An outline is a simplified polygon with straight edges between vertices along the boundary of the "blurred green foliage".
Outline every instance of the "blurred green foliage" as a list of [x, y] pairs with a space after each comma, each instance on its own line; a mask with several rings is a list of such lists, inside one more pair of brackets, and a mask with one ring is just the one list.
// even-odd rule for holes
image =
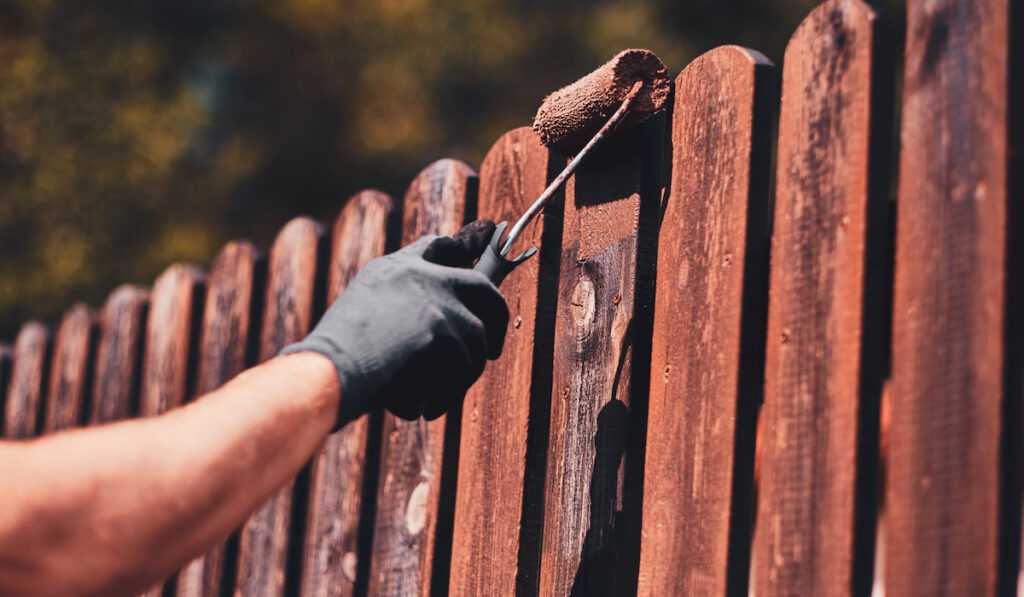
[[[206, 264], [223, 242], [243, 236], [266, 246], [286, 219], [300, 213], [332, 220], [348, 195], [372, 186], [399, 196], [416, 172], [438, 157], [456, 157], [475, 164], [502, 132], [528, 123], [544, 95], [586, 73], [625, 47], [645, 47], [657, 52], [675, 74], [700, 53], [720, 44], [737, 43], [758, 49], [779, 63], [789, 35], [816, 3], [805, 0], [587, 1], [577, 0], [191, 0], [8, 0], [0, 2], [0, 338], [12, 338], [19, 324], [31, 317], [56, 321], [62, 310], [78, 299], [99, 307], [110, 290], [124, 281], [146, 284], [176, 259]], [[901, 16], [901, 2], [888, 0], [886, 9]]]

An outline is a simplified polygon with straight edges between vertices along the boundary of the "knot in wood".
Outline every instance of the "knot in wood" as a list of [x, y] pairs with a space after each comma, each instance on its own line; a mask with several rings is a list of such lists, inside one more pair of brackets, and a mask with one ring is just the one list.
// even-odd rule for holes
[[585, 337], [591, 332], [596, 314], [596, 304], [595, 287], [593, 281], [586, 276], [579, 280], [574, 288], [570, 299], [569, 312], [574, 327], [580, 332], [580, 336]]
[[407, 532], [411, 537], [419, 534], [425, 526], [427, 513], [427, 500], [429, 495], [430, 485], [428, 481], [423, 480], [415, 487], [411, 493], [408, 501], [405, 515]]

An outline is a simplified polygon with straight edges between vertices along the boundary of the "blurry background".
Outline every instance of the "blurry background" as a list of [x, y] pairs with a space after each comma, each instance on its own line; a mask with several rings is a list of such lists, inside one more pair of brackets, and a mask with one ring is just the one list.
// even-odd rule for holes
[[[287, 218], [304, 213], [331, 222], [348, 196], [369, 186], [400, 196], [415, 173], [436, 159], [455, 156], [477, 166], [491, 143], [506, 130], [528, 124], [543, 96], [597, 67], [620, 49], [645, 46], [660, 55], [674, 75], [699, 54], [717, 45], [736, 43], [760, 50], [779, 65], [788, 37], [817, 2], [802, 0], [602, 0], [9, 0], [0, 0], [0, 339], [12, 340], [21, 322], [36, 317], [55, 323], [64, 309], [79, 299], [99, 308], [111, 289], [126, 281], [148, 285], [163, 268], [177, 259], [206, 265], [225, 240], [244, 236], [266, 247]], [[902, 1], [885, 0], [882, 5], [903, 28]]]

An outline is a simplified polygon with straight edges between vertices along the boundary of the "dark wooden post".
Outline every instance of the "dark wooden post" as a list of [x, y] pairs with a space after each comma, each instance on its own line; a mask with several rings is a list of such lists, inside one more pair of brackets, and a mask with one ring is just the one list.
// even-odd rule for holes
[[89, 421], [92, 425], [126, 418], [134, 414], [137, 406], [142, 349], [150, 295], [146, 289], [127, 285], [119, 288], [110, 295], [100, 315], [99, 322], [99, 336]]
[[86, 306], [80, 303], [66, 313], [57, 331], [51, 364], [48, 395], [43, 426], [43, 434], [80, 425], [83, 421], [83, 405], [91, 388], [89, 384], [96, 336], [96, 315]]
[[40, 413], [43, 406], [49, 360], [51, 333], [43, 324], [36, 322], [29, 322], [22, 327], [16, 339], [13, 351], [11, 378], [8, 386], [5, 407], [3, 436], [7, 439], [29, 439], [37, 434]]

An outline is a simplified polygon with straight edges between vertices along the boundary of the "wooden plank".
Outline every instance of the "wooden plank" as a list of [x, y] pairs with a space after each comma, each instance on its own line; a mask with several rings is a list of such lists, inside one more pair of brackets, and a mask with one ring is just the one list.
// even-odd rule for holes
[[[322, 308], [327, 243], [326, 228], [317, 221], [304, 217], [291, 220], [279, 233], [270, 251], [259, 355], [261, 362], [273, 358], [288, 344], [303, 339]], [[285, 485], [244, 524], [239, 541], [239, 554], [235, 594], [249, 596], [275, 596], [284, 594], [286, 584], [298, 583], [299, 578], [288, 575], [292, 508], [302, 506], [301, 495], [297, 498], [292, 494], [297, 481], [293, 480]], [[290, 546], [297, 553], [301, 544]]]
[[140, 384], [139, 415], [145, 417], [158, 415], [183, 404], [193, 391], [194, 348], [197, 338], [199, 316], [201, 312], [204, 287], [204, 274], [198, 267], [176, 264], [166, 269], [154, 282], [148, 314]]
[[85, 304], [77, 304], [65, 314], [56, 335], [52, 358], [47, 401], [43, 426], [43, 434], [77, 426], [83, 422], [84, 408], [90, 386], [91, 368], [97, 328], [95, 314]]
[[721, 595], [746, 593], [750, 532], [754, 420], [762, 393], [767, 262], [767, 211], [775, 73], [772, 63], [758, 52], [734, 45], [714, 49], [692, 62], [676, 79], [672, 131], [672, 165], [670, 193], [664, 208], [660, 232], [651, 367], [651, 385], [647, 439], [639, 595]]
[[[456, 469], [458, 454], [458, 425], [446, 425], [449, 416], [458, 421], [459, 409], [429, 422], [425, 420], [404, 421], [388, 413], [384, 416], [380, 477], [368, 594], [398, 596], [443, 593], [447, 584]], [[471, 166], [455, 160], [445, 159], [428, 166], [412, 183], [404, 198], [404, 218], [402, 244], [408, 244], [425, 234], [454, 234], [475, 212], [476, 174]]]
[[1005, 311], [1021, 307], [1005, 303], [1007, 233], [1007, 208], [1008, 63], [1010, 4], [1007, 0], [945, 1], [909, 4], [902, 118], [893, 329], [893, 367], [886, 486], [885, 595], [892, 597], [911, 595], [993, 595], [996, 591], [998, 560], [1003, 383]]
[[[586, 161], [567, 183], [554, 347], [550, 427], [546, 473], [543, 540], [539, 577], [540, 595], [632, 594], [637, 588], [644, 430], [647, 400], [654, 256], [646, 243], [655, 241], [661, 173], [651, 166], [661, 160], [659, 143], [646, 143], [642, 128], [620, 133]], [[648, 122], [648, 127], [664, 127], [664, 118]]]
[[89, 422], [95, 424], [119, 420], [132, 416], [136, 411], [144, 335], [149, 303], [149, 292], [144, 288], [128, 285], [118, 288], [110, 295], [100, 315], [99, 322], [99, 337], [97, 349]]
[[[176, 263], [168, 268], [154, 281], [146, 326], [140, 382], [138, 413], [141, 417], [157, 416], [182, 404], [193, 394], [195, 348], [198, 338], [198, 325], [202, 306], [204, 286], [204, 274], [198, 267]], [[160, 597], [163, 592], [163, 582], [143, 593], [147, 597]]]
[[40, 410], [43, 406], [49, 362], [51, 334], [47, 327], [37, 322], [29, 322], [22, 326], [14, 344], [11, 376], [6, 396], [3, 435], [6, 439], [27, 439], [37, 435]]
[[[546, 253], [523, 264], [503, 282], [501, 289], [511, 310], [502, 357], [491, 363], [466, 396], [461, 423], [459, 471], [454, 520], [450, 592], [457, 595], [512, 595], [516, 591], [523, 518], [523, 497], [527, 476], [543, 478], [546, 454], [530, 453], [531, 436], [541, 430], [546, 437], [550, 395], [551, 340], [556, 293], [562, 202], [555, 201], [554, 219], [547, 213], [526, 231], [517, 246], [519, 251], [535, 245]], [[513, 223], [537, 197], [547, 184], [549, 155], [530, 127], [522, 127], [505, 134], [493, 145], [480, 166], [479, 216]], [[537, 372], [542, 388], [533, 387], [535, 361], [546, 373]]]
[[871, 558], [859, 559], [859, 544], [873, 542], [874, 513], [857, 509], [858, 482], [869, 483], [877, 471], [864, 460], [860, 440], [871, 433], [860, 418], [874, 409], [876, 434], [880, 379], [873, 358], [885, 349], [874, 331], [885, 324], [876, 299], [864, 290], [876, 287], [880, 271], [868, 270], [871, 249], [883, 238], [886, 180], [877, 180], [876, 160], [884, 161], [889, 137], [873, 138], [873, 121], [884, 118], [892, 99], [875, 93], [886, 84], [881, 66], [892, 61], [885, 51], [890, 32], [887, 22], [860, 0], [832, 0], [816, 8], [799, 27], [788, 44], [784, 60], [766, 351], [764, 404], [761, 425], [758, 500], [753, 549], [753, 593], [761, 595], [850, 595], [856, 579], [870, 578]]
[[[309, 508], [306, 526], [300, 594], [306, 596], [352, 596], [359, 586], [365, 589], [371, 545], [368, 534], [372, 521], [361, 519], [368, 510], [362, 499], [367, 482], [367, 450], [371, 432], [379, 444], [380, 416], [364, 415], [331, 435], [311, 463]], [[389, 195], [366, 189], [349, 200], [334, 224], [331, 257], [328, 273], [328, 301], [333, 302], [362, 267], [386, 251], [387, 229], [393, 203]]]
[[[234, 241], [225, 246], [211, 264], [199, 344], [195, 393], [197, 397], [213, 391], [255, 362], [259, 322], [252, 319], [260, 317], [266, 270], [266, 260], [262, 251], [248, 241]], [[177, 597], [219, 597], [226, 580], [224, 576], [226, 545], [221, 543], [187, 565], [178, 573], [176, 586]]]

